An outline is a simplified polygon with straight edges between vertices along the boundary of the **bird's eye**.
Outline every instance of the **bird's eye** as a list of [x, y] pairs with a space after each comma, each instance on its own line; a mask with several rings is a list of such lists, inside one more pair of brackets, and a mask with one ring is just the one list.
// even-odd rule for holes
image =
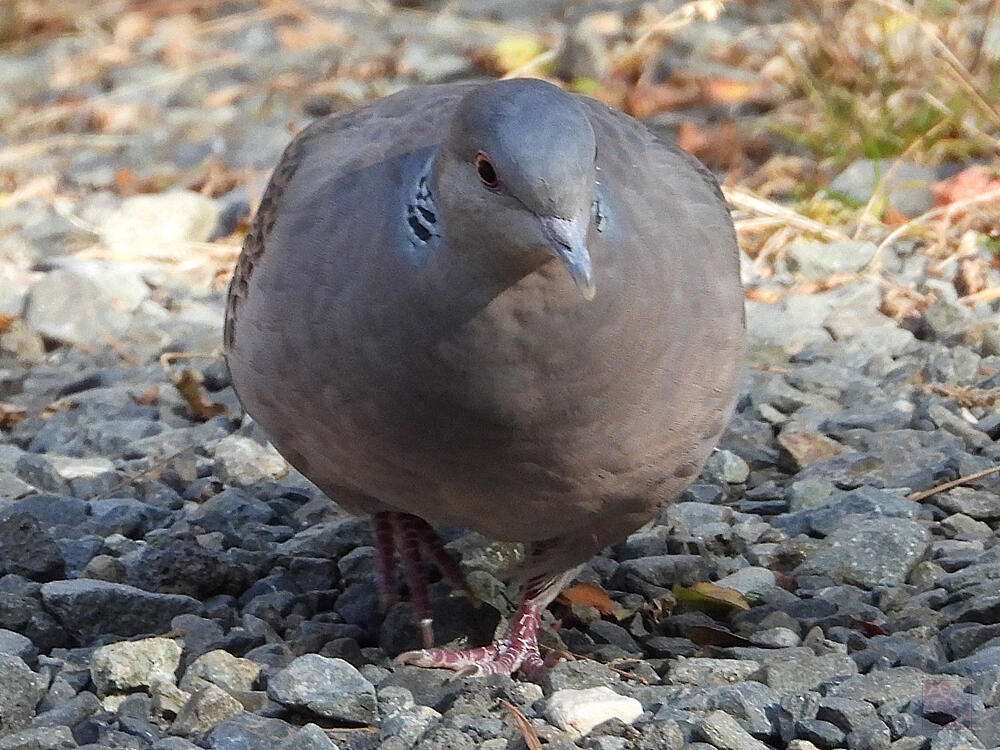
[[488, 158], [481, 153], [476, 156], [475, 162], [478, 175], [483, 184], [493, 190], [499, 186], [499, 178], [494, 167]]

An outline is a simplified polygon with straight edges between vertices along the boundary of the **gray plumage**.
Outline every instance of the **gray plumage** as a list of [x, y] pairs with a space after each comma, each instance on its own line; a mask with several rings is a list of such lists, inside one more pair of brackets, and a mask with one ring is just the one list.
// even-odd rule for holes
[[[279, 452], [337, 502], [355, 512], [404, 511], [436, 524], [465, 525], [493, 538], [538, 543], [537, 570], [556, 573], [571, 567], [640, 526], [694, 478], [731, 415], [743, 350], [743, 303], [735, 235], [719, 189], [704, 167], [627, 116], [587, 97], [572, 96], [537, 80], [414, 88], [313, 124], [293, 141], [277, 166], [237, 266], [227, 306], [226, 352], [234, 383], [245, 408], [267, 430]], [[585, 299], [585, 269], [572, 277], [538, 218], [564, 223], [579, 217], [589, 253], [593, 299]], [[500, 187], [489, 189], [475, 162], [482, 154], [495, 170]]]

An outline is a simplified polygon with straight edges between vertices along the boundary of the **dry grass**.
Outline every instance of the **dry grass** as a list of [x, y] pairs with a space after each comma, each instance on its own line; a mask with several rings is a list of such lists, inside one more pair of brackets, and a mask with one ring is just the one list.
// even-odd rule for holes
[[[914, 142], [922, 141], [917, 158], [930, 164], [995, 156], [1000, 142], [996, 134], [1000, 119], [994, 103], [1000, 98], [1000, 26], [996, 26], [997, 0], [918, 2], [912, 7], [892, 0], [795, 0], [796, 18], [776, 30], [781, 39], [773, 71], [785, 75], [790, 98], [766, 118], [767, 127], [808, 148], [819, 157], [843, 165], [859, 157], [882, 158], [898, 156]], [[990, 23], [990, 38], [982, 31]]]

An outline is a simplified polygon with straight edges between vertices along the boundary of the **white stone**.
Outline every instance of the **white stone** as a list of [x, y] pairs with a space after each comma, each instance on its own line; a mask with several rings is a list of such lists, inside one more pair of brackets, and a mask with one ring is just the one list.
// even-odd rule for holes
[[288, 473], [289, 465], [271, 445], [263, 446], [249, 438], [237, 435], [229, 435], [218, 442], [215, 451], [215, 473], [225, 484], [248, 485], [260, 481], [280, 479]]
[[94, 260], [66, 259], [59, 263], [59, 267], [94, 282], [101, 290], [104, 301], [116, 310], [127, 313], [132, 312], [149, 297], [151, 291], [141, 274], [139, 268], [134, 265]]
[[182, 690], [175, 685], [172, 679], [156, 679], [150, 687], [151, 703], [151, 711], [154, 715], [170, 720], [176, 716], [191, 697], [190, 693]]
[[218, 222], [218, 206], [210, 199], [195, 192], [180, 190], [151, 195], [140, 195], [125, 200], [119, 208], [106, 218], [98, 229], [104, 246], [113, 253], [134, 259], [143, 258], [181, 259], [193, 255], [186, 243], [207, 241]]
[[91, 676], [101, 696], [117, 693], [125, 693], [152, 686], [154, 682], [163, 681], [174, 682], [174, 674], [180, 662], [181, 648], [175, 641], [165, 638], [150, 638], [136, 641], [122, 641], [102, 646], [94, 651], [91, 663]]
[[250, 660], [236, 657], [223, 650], [214, 650], [201, 655], [188, 666], [179, 684], [181, 689], [192, 693], [211, 684], [228, 691], [251, 691], [260, 671], [260, 665]]
[[46, 454], [46, 458], [52, 465], [60, 476], [65, 480], [88, 479], [107, 472], [113, 472], [115, 467], [112, 461], [101, 457], [90, 457], [80, 458], [60, 455]]
[[605, 685], [581, 690], [571, 689], [558, 690], [549, 697], [545, 711], [546, 716], [551, 723], [564, 730], [580, 736], [585, 735], [598, 724], [613, 718], [617, 718], [626, 723], [631, 723], [642, 714], [643, 708], [637, 699], [617, 694]]

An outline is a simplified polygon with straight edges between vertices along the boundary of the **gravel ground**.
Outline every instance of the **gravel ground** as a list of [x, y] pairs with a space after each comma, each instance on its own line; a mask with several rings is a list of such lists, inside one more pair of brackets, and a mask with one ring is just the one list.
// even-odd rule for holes
[[[199, 34], [185, 37], [185, 17], [119, 19], [113, 34], [64, 34], [29, 52], [0, 53], [0, 115], [17, 117], [0, 143], [0, 168], [14, 189], [0, 198], [0, 315], [0, 744], [0, 750], [82, 747], [223, 750], [526, 747], [513, 715], [520, 711], [546, 748], [749, 750], [768, 747], [933, 750], [1000, 747], [1000, 481], [995, 474], [917, 499], [906, 496], [997, 465], [1000, 418], [992, 405], [1000, 387], [1000, 337], [996, 307], [959, 305], [948, 269], [933, 272], [909, 240], [882, 250], [883, 276], [747, 308], [752, 349], [737, 416], [700, 478], [653, 524], [591, 561], [579, 578], [611, 596], [612, 615], [580, 602], [553, 605], [542, 643], [575, 655], [534, 684], [503, 677], [451, 681], [447, 673], [393, 665], [389, 657], [419, 643], [407, 602], [379, 614], [371, 581], [374, 557], [367, 523], [346, 514], [285, 464], [241, 417], [219, 350], [223, 272], [235, 256], [234, 233], [289, 136], [285, 126], [409, 84], [483, 75], [466, 50], [494, 42], [517, 26], [554, 29], [559, 3], [484, 2], [445, 20], [401, 8], [386, 16], [340, 9], [312, 19], [310, 43], [295, 44], [297, 26], [246, 14], [199, 21]], [[487, 639], [511, 607], [501, 573], [519, 551], [456, 528], [445, 537], [488, 607], [475, 609], [439, 584], [434, 589], [439, 639]], [[777, 276], [761, 280], [747, 261], [746, 281], [758, 288], [784, 289], [793, 281], [855, 271], [871, 260], [873, 244], [843, 241], [790, 247]], [[903, 327], [882, 314], [885, 280], [939, 300]], [[710, 606], [673, 589], [707, 581], [742, 592], [750, 607]], [[931, 173], [915, 171], [896, 207], [905, 213], [929, 207]], [[839, 176], [842, 191], [863, 189], [865, 162]], [[737, 16], [701, 34], [736, 34], [746, 21]], [[93, 118], [113, 123], [98, 135], [87, 130]], [[250, 167], [250, 176], [226, 189], [233, 172]], [[505, 25], [469, 19], [499, 16]]]

